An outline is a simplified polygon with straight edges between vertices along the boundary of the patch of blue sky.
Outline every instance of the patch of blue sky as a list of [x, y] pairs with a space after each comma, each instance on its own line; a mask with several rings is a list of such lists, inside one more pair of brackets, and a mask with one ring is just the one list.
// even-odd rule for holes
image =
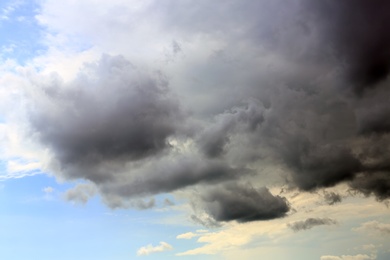
[[[149, 244], [158, 245], [162, 240], [173, 246], [173, 250], [149, 255], [146, 259], [172, 259], [175, 254], [191, 248], [189, 241], [180, 241], [176, 239], [176, 235], [186, 232], [190, 229], [180, 226], [172, 225], [155, 220], [164, 218], [169, 212], [151, 210], [145, 211], [131, 210], [119, 210], [111, 211], [99, 201], [97, 197], [91, 200], [84, 206], [76, 206], [63, 199], [63, 192], [73, 185], [69, 184], [58, 184], [55, 179], [46, 175], [40, 175], [32, 178], [12, 179], [6, 182], [4, 187], [0, 191], [0, 229], [1, 259], [92, 259], [96, 260], [111, 259], [135, 259], [138, 249]], [[50, 201], [46, 198], [45, 187], [52, 187], [50, 193], [54, 196]], [[189, 259], [213, 259], [198, 256]], [[109, 211], [113, 214], [105, 214]]]
[[5, 60], [10, 59], [14, 60], [21, 65], [25, 64], [29, 60], [45, 50], [46, 49], [45, 45], [41, 42], [42, 29], [35, 19], [35, 16], [39, 6], [33, 1], [11, 1], [1, 1], [0, 8], [0, 59]]

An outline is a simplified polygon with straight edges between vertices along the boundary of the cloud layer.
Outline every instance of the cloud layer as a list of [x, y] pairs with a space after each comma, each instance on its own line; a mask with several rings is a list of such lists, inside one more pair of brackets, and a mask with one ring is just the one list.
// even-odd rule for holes
[[[226, 221], [246, 222], [284, 217], [289, 211], [289, 203], [281, 196], [272, 194], [269, 188], [282, 186], [303, 191], [314, 191], [346, 182], [355, 191], [384, 200], [390, 198], [390, 131], [388, 98], [390, 94], [388, 75], [390, 70], [390, 40], [386, 32], [390, 23], [389, 4], [385, 0], [347, 2], [298, 0], [288, 1], [227, 1], [223, 4], [208, 1], [184, 2], [169, 1], [126, 4], [118, 0], [119, 9], [103, 3], [106, 8], [84, 12], [85, 6], [79, 3], [61, 3], [60, 8], [49, 1], [43, 3], [38, 20], [52, 35], [45, 40], [58, 49], [76, 45], [69, 56], [74, 55], [88, 45], [94, 54], [72, 73], [54, 63], [42, 64], [46, 57], [31, 61], [35, 66], [13, 71], [11, 79], [19, 78], [24, 119], [25, 139], [39, 144], [49, 158], [45, 167], [58, 178], [66, 180], [83, 179], [94, 185], [94, 192], [80, 185], [66, 193], [66, 199], [84, 202], [97, 191], [111, 208], [125, 207], [149, 208], [155, 205], [154, 195], [185, 190], [198, 214], [193, 214], [193, 219], [206, 225], [214, 225]], [[330, 222], [312, 219], [296, 224], [299, 230]], [[325, 199], [330, 206], [342, 200], [337, 193], [326, 193]], [[78, 25], [69, 17], [89, 17]], [[80, 42], [71, 42], [76, 37]], [[45, 55], [52, 55], [52, 49]]]

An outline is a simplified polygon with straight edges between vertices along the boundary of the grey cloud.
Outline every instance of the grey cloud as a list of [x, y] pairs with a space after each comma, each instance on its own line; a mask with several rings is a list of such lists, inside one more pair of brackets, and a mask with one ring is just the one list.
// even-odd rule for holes
[[318, 21], [322, 30], [323, 41], [330, 45], [341, 59], [346, 61], [345, 67], [347, 68], [349, 78], [353, 84], [354, 90], [360, 93], [365, 89], [387, 78], [390, 71], [390, 36], [387, 29], [390, 23], [390, 3], [385, 0], [379, 0], [369, 1], [361, 0], [353, 1], [355, 0], [342, 1], [333, 0], [329, 1], [306, 1], [309, 7], [308, 11], [317, 15]]
[[[289, 161], [290, 165], [295, 169], [292, 176], [295, 184], [303, 190], [312, 190], [316, 188], [333, 186], [342, 181], [353, 179], [355, 174], [361, 169], [361, 164], [357, 158], [353, 155], [351, 151], [345, 148], [340, 148], [333, 146], [328, 147], [302, 147], [303, 150], [297, 152]], [[298, 143], [296, 147], [300, 147]]]
[[248, 103], [246, 107], [238, 107], [217, 116], [215, 122], [208, 125], [204, 132], [198, 137], [198, 143], [207, 157], [217, 157], [223, 154], [226, 146], [229, 142], [230, 136], [233, 132], [239, 128], [252, 132], [256, 130], [261, 124], [264, 119], [263, 115], [264, 111], [264, 107], [252, 101]]
[[[73, 173], [76, 175], [66, 177], [79, 177], [94, 180], [98, 178], [109, 178], [110, 173], [104, 176], [85, 175], [85, 171], [76, 170], [94, 166], [104, 162], [134, 161], [156, 155], [169, 148], [167, 138], [175, 133], [178, 125], [182, 118], [177, 101], [170, 97], [166, 84], [140, 71], [121, 56], [113, 57], [105, 55], [97, 63], [85, 65], [76, 79], [64, 86], [60, 83], [44, 86], [42, 97], [36, 101], [30, 115], [31, 128], [34, 135], [53, 152], [55, 160], [60, 164], [60, 168], [67, 174]], [[75, 171], [68, 170], [76, 167]]]
[[65, 192], [64, 197], [67, 201], [69, 201], [73, 202], [77, 204], [86, 204], [90, 198], [94, 196], [96, 194], [97, 190], [95, 186], [87, 183], [88, 184], [78, 184], [74, 187], [70, 189]]
[[133, 206], [136, 208], [141, 209], [143, 210], [148, 209], [155, 207], [156, 203], [154, 198], [151, 199], [147, 201], [143, 200], [137, 200], [133, 202]]
[[191, 158], [180, 157], [171, 162], [167, 162], [163, 160], [159, 162], [153, 163], [149, 166], [145, 166], [138, 172], [134, 169], [133, 178], [126, 178], [120, 179], [116, 182], [112, 182], [102, 185], [101, 189], [104, 194], [113, 194], [125, 198], [169, 192], [174, 191], [189, 186], [197, 184], [217, 183], [241, 177], [247, 176], [252, 173], [246, 169], [231, 168], [223, 163], [216, 161], [203, 160]]
[[[176, 60], [171, 62], [181, 69], [170, 71], [170, 76], [181, 86], [176, 86], [183, 103], [195, 111], [193, 116], [187, 120], [199, 120], [204, 128], [188, 131], [193, 135], [184, 141], [194, 142], [191, 155], [176, 153], [169, 143], [170, 138], [175, 139], [187, 125], [179, 104], [168, 87], [168, 81], [139, 69], [122, 57], [104, 56], [100, 61], [85, 66], [75, 80], [65, 83], [58, 79], [46, 82], [30, 113], [31, 134], [53, 152], [52, 168], [63, 178], [83, 178], [95, 182], [107, 204], [113, 207], [127, 205], [124, 201], [154, 194], [174, 191], [195, 185], [214, 184], [221, 188], [203, 193], [200, 205], [218, 221], [232, 220], [245, 221], [285, 216], [289, 206], [281, 197], [273, 196], [266, 188], [257, 190], [249, 186], [222, 186], [225, 181], [235, 179], [246, 181], [247, 176], [257, 173], [257, 180], [268, 182], [260, 168], [270, 164], [280, 172], [290, 185], [303, 190], [315, 190], [345, 182], [358, 191], [382, 199], [389, 198], [389, 142], [388, 97], [389, 47], [390, 39], [386, 30], [389, 24], [388, 3], [383, 0], [314, 1], [304, 0], [282, 1], [275, 0], [249, 1], [202, 1], [154, 1], [148, 10], [169, 39], [177, 39], [168, 43], [170, 52], [194, 56], [182, 63]], [[194, 54], [188, 53], [191, 48], [194, 39], [207, 42]], [[329, 195], [328, 203], [337, 203], [338, 195]], [[270, 171], [269, 179], [283, 179]], [[197, 215], [198, 222], [208, 223]], [[351, 87], [359, 96], [349, 93]]]
[[172, 206], [176, 204], [171, 200], [167, 198], [165, 198], [163, 202], [163, 205], [166, 206]]
[[334, 220], [329, 218], [309, 218], [303, 221], [299, 221], [288, 224], [289, 228], [296, 232], [303, 230], [307, 230], [312, 228], [316, 226], [325, 225], [332, 225], [337, 224], [337, 221]]
[[376, 196], [376, 198], [380, 200], [384, 200], [390, 198], [390, 172], [366, 172], [358, 175], [356, 177], [351, 183], [350, 186], [354, 189], [368, 196], [372, 194]]
[[179, 43], [177, 41], [173, 40], [172, 43], [172, 49], [174, 54], [176, 54], [182, 51], [182, 50]]
[[194, 214], [193, 213], [190, 217], [191, 220], [196, 223], [208, 228], [217, 228], [222, 226], [223, 225], [219, 222], [215, 220], [211, 217], [207, 215], [201, 215], [201, 216]]
[[324, 192], [324, 198], [326, 202], [330, 205], [333, 205], [342, 201], [342, 199], [341, 195], [335, 192]]
[[228, 183], [228, 184], [202, 192], [201, 197], [202, 201], [200, 202], [207, 213], [218, 221], [230, 221], [235, 220], [239, 222], [244, 222], [260, 220], [266, 220], [283, 217], [290, 209], [286, 199], [279, 196], [275, 196], [270, 193], [268, 189], [264, 187], [259, 189], [255, 189], [249, 185], [241, 185]]

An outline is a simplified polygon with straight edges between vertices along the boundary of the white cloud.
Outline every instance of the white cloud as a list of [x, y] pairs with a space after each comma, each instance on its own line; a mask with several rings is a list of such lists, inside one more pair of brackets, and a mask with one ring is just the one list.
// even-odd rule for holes
[[199, 235], [192, 232], [186, 232], [188, 233], [181, 234], [176, 237], [178, 239], [190, 239]]
[[47, 187], [46, 187], [42, 190], [46, 193], [52, 193], [54, 190], [55, 189], [49, 186]]
[[382, 223], [381, 223], [377, 221], [370, 221], [361, 224], [360, 227], [354, 229], [352, 230], [362, 232], [376, 233], [380, 233], [383, 235], [390, 235], [390, 224]]
[[150, 244], [146, 246], [142, 247], [137, 251], [137, 255], [140, 256], [145, 256], [153, 253], [162, 252], [170, 250], [174, 249], [173, 248], [171, 245], [165, 242], [160, 242], [160, 245], [156, 246], [154, 246]]
[[371, 256], [359, 254], [357, 255], [351, 255], [333, 256], [331, 255], [321, 256], [320, 260], [373, 260], [377, 258], [372, 258]]

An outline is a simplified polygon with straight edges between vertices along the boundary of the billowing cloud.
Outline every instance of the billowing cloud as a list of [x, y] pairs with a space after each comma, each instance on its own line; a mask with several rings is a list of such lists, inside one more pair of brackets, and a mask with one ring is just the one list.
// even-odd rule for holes
[[[38, 142], [50, 158], [46, 168], [60, 179], [69, 180], [81, 179], [91, 182], [106, 204], [112, 208], [125, 207], [149, 208], [154, 206], [153, 195], [185, 190], [197, 209], [190, 219], [207, 226], [218, 226], [224, 221], [244, 222], [284, 217], [289, 209], [288, 202], [280, 196], [272, 194], [266, 187], [285, 186], [310, 192], [346, 182], [353, 190], [385, 200], [390, 197], [390, 163], [388, 106], [388, 75], [390, 66], [389, 45], [390, 39], [385, 32], [389, 22], [388, 3], [382, 0], [353, 2], [295, 0], [287, 2], [278, 0], [246, 1], [225, 1], [222, 10], [219, 2], [199, 1], [195, 3], [171, 1], [150, 1], [146, 3], [100, 2], [102, 9], [88, 1], [91, 11], [84, 13], [78, 2], [66, 3], [43, 2], [37, 18], [53, 38], [45, 39], [59, 49], [74, 39], [78, 39], [74, 53], [90, 45], [93, 52], [107, 53], [96, 59], [90, 57], [75, 74], [52, 65], [42, 65], [43, 56], [31, 62], [39, 69], [24, 68], [16, 70], [23, 78], [23, 103], [28, 114], [23, 126], [28, 129], [28, 139]], [[335, 193], [325, 193], [325, 201], [329, 204], [340, 202], [342, 197]], [[88, 17], [83, 23], [68, 17]], [[233, 180], [254, 185], [229, 184]], [[48, 76], [46, 71], [61, 70]]]
[[104, 55], [96, 64], [86, 64], [76, 79], [66, 84], [55, 78], [48, 84], [37, 82], [40, 88], [33, 91], [40, 91], [39, 96], [35, 96], [30, 113], [31, 131], [41, 143], [50, 148], [54, 155], [54, 159], [59, 165], [66, 177], [75, 178], [83, 177], [94, 181], [102, 181], [110, 175], [99, 175], [96, 170], [88, 174], [87, 169], [99, 166], [107, 162], [122, 162], [139, 160], [162, 152], [168, 145], [167, 138], [174, 133], [181, 118], [180, 112], [176, 101], [168, 96], [168, 91], [164, 81], [160, 81], [142, 73], [123, 57]]
[[146, 256], [150, 254], [172, 250], [173, 248], [171, 245], [165, 242], [159, 242], [161, 243], [157, 246], [149, 245], [142, 247], [137, 251], [137, 255], [140, 256]]
[[337, 221], [334, 220], [329, 218], [309, 218], [303, 221], [299, 221], [291, 223], [288, 224], [288, 225], [293, 231], [298, 232], [296, 231], [306, 230], [310, 229], [316, 226], [325, 225], [332, 225], [337, 224]]
[[277, 195], [276, 196], [272, 195], [268, 189], [264, 187], [259, 189], [255, 189], [249, 185], [239, 185], [230, 183], [220, 187], [216, 187], [203, 191], [200, 195], [201, 199], [200, 204], [211, 217], [218, 221], [228, 221], [235, 220], [239, 222], [245, 222], [257, 220], [266, 220], [285, 216], [289, 209], [289, 205], [285, 199]]

